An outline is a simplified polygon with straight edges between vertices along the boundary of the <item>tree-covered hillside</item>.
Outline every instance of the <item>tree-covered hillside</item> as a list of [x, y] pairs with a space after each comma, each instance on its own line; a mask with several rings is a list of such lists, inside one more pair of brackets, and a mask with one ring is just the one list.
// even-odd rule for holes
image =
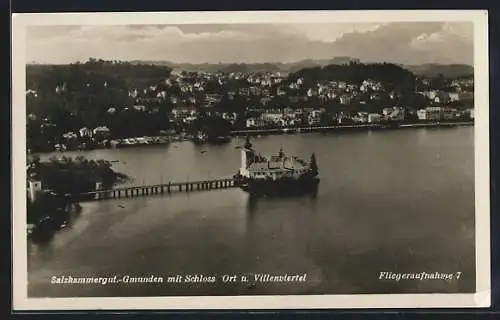
[[329, 81], [333, 80], [340, 81], [345, 81], [354, 84], [360, 84], [365, 80], [369, 79], [381, 82], [389, 90], [393, 90], [405, 93], [413, 92], [415, 89], [415, 77], [413, 73], [401, 67], [394, 64], [382, 63], [373, 64], [351, 63], [340, 65], [330, 65], [323, 67], [318, 67], [303, 69], [289, 75], [289, 80], [294, 81], [299, 78], [303, 78], [305, 86], [309, 86], [318, 81]]
[[[124, 62], [115, 62], [91, 59], [87, 62], [65, 65], [31, 65], [27, 66], [26, 86], [27, 90], [33, 90], [37, 95], [27, 94], [27, 113], [50, 118], [51, 122], [58, 125], [55, 129], [58, 135], [85, 126], [96, 127], [103, 124], [108, 115], [107, 110], [112, 107], [121, 107], [130, 106], [134, 103], [134, 99], [129, 93], [131, 89], [136, 88], [142, 90], [150, 85], [161, 86], [171, 73], [171, 69], [167, 67], [147, 65], [134, 65]], [[143, 124], [137, 116], [137, 123]], [[38, 127], [36, 121], [34, 125]]]

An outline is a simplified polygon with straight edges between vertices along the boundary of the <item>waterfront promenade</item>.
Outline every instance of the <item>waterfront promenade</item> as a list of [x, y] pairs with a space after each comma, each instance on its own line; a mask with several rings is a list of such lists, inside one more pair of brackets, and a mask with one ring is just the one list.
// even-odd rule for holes
[[412, 123], [381, 123], [363, 124], [343, 125], [321, 126], [314, 126], [294, 128], [280, 128], [258, 129], [234, 130], [230, 132], [232, 136], [245, 135], [270, 134], [293, 133], [306, 133], [328, 131], [360, 130], [371, 130], [394, 129], [417, 128], [434, 128], [445, 127], [468, 126], [474, 125], [474, 121], [464, 121], [460, 122], [434, 122]]
[[[391, 130], [411, 128], [441, 128], [461, 126], [472, 126], [475, 121], [442, 121], [440, 122], [424, 122], [402, 123], [398, 122], [388, 123], [374, 123], [344, 124], [324, 126], [290, 127], [262, 128], [252, 128], [232, 130], [228, 132], [228, 136], [244, 136], [249, 135], [253, 136], [260, 135], [286, 134], [303, 133], [332, 132], [360, 131], [365, 130]], [[175, 134], [175, 135], [159, 137], [141, 137], [118, 139], [110, 139], [110, 146], [106, 146], [101, 143], [90, 146], [80, 150], [105, 149], [119, 149], [124, 148], [146, 146], [167, 144], [173, 142], [180, 142], [184, 141], [195, 140], [195, 136], [184, 134]], [[74, 151], [74, 149], [66, 149], [58, 145], [53, 148], [59, 152]]]

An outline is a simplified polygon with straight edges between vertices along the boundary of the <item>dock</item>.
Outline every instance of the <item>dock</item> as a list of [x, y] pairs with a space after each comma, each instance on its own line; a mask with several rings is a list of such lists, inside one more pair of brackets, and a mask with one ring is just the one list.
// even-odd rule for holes
[[233, 188], [238, 186], [234, 178], [224, 178], [222, 179], [215, 179], [194, 181], [178, 182], [171, 182], [164, 184], [154, 184], [135, 186], [126, 186], [103, 190], [98, 190], [90, 192], [78, 194], [76, 197], [82, 201], [92, 201], [109, 199], [132, 198], [142, 197], [155, 195], [168, 194], [175, 192], [183, 192], [204, 191], [220, 189]]

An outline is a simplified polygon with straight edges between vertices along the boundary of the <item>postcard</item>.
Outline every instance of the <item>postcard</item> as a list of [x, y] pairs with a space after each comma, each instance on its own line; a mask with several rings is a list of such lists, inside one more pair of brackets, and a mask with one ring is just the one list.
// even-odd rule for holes
[[13, 302], [13, 310], [254, 309], [490, 307], [488, 11], [357, 11], [70, 13], [14, 14], [12, 34]]

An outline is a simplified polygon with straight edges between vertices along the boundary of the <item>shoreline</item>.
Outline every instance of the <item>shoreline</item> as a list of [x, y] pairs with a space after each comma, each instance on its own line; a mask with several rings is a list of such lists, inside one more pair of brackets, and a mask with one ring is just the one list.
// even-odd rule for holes
[[473, 126], [475, 121], [464, 121], [456, 122], [448, 121], [446, 122], [412, 123], [402, 123], [368, 124], [346, 125], [321, 126], [293, 128], [281, 128], [261, 129], [239, 130], [234, 130], [229, 133], [233, 136], [267, 134], [291, 134], [302, 133], [325, 132], [357, 130], [392, 130], [412, 128], [445, 128], [461, 126]]
[[[455, 121], [433, 122], [397, 123], [385, 123], [363, 124], [343, 125], [321, 126], [316, 126], [292, 128], [273, 128], [259, 129], [237, 130], [233, 130], [228, 133], [228, 137], [233, 137], [265, 135], [295, 134], [306, 133], [342, 132], [347, 131], [393, 130], [415, 128], [448, 128], [462, 126], [474, 126], [474, 120], [469, 121]], [[166, 145], [173, 142], [190, 141], [196, 142], [194, 138], [182, 137], [181, 135], [172, 137], [161, 143], [148, 143], [126, 144], [114, 147], [96, 147], [85, 150], [58, 150], [43, 152], [34, 152], [38, 154], [49, 154], [54, 152], [63, 153], [75, 151], [86, 151], [110, 149], [119, 149], [133, 147], [140, 147], [158, 145]]]

